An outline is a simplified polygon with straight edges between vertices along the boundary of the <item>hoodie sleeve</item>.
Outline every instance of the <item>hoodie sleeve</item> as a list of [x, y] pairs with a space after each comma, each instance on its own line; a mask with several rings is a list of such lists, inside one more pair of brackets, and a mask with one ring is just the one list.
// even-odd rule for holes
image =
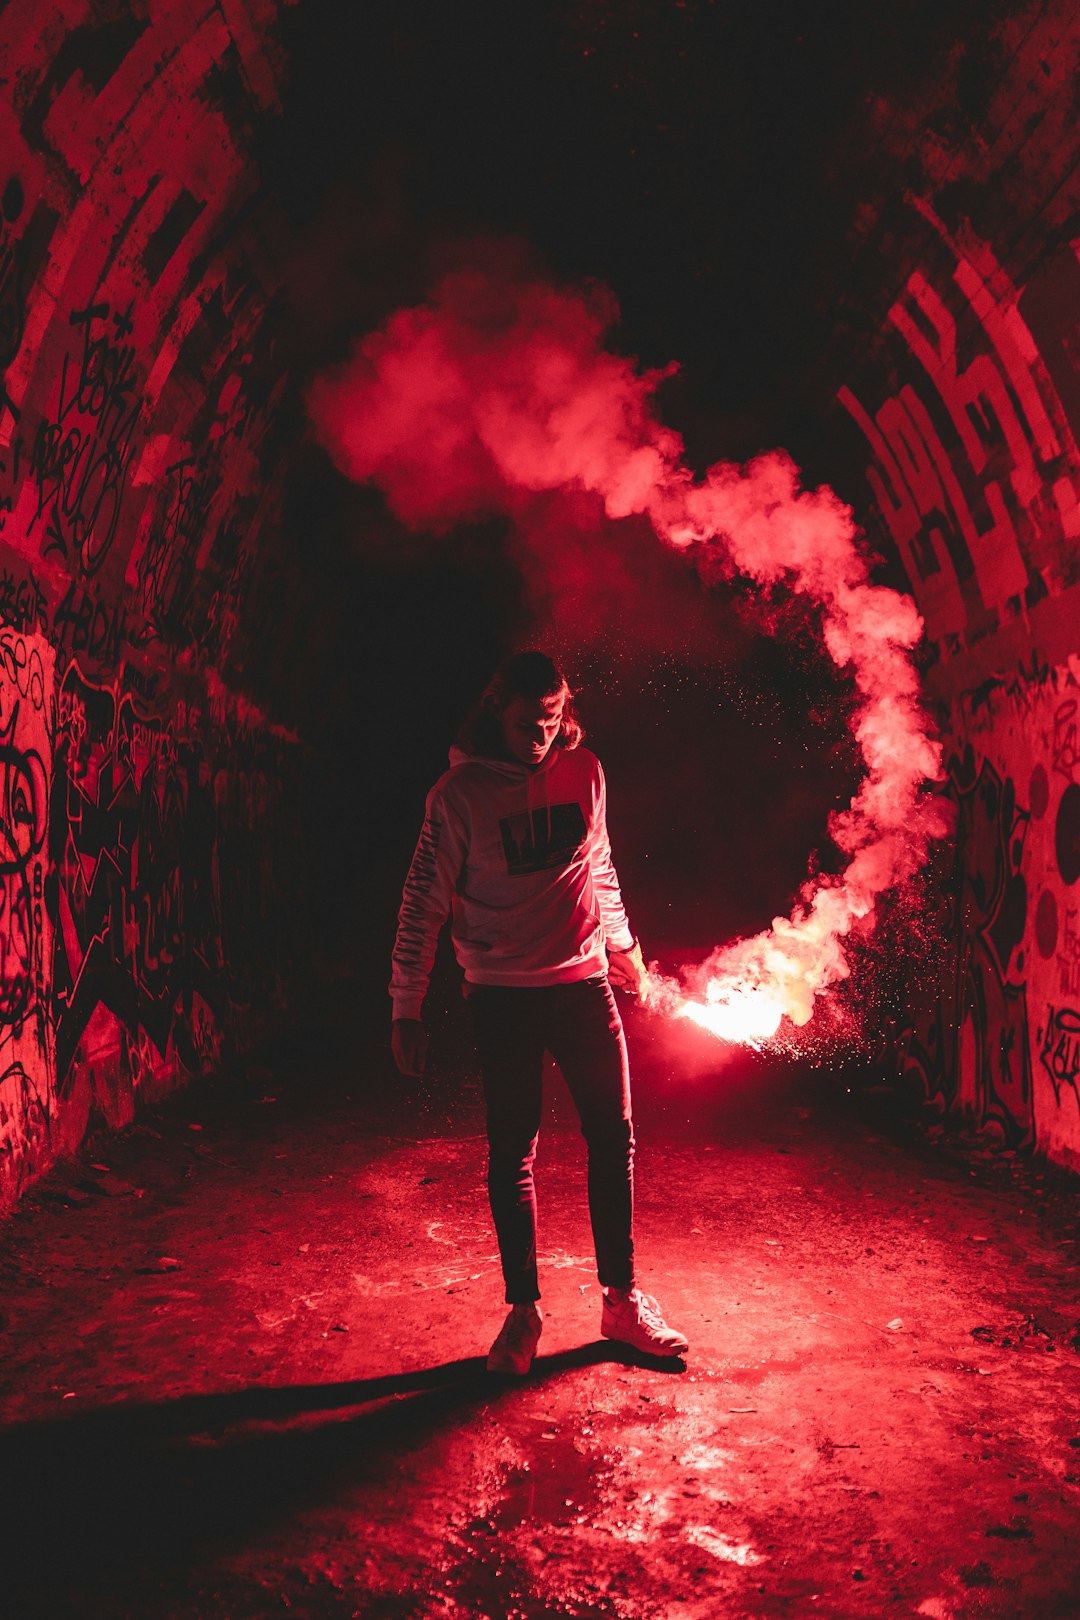
[[465, 830], [436, 784], [427, 797], [424, 821], [404, 887], [393, 954], [390, 989], [394, 1019], [418, 1019], [428, 986], [440, 931], [447, 918], [466, 853]]
[[634, 936], [628, 922], [621, 895], [619, 881], [613, 864], [606, 821], [606, 782], [602, 768], [597, 761], [598, 781], [595, 815], [590, 852], [590, 863], [595, 896], [608, 947], [619, 952], [628, 950], [634, 945]]

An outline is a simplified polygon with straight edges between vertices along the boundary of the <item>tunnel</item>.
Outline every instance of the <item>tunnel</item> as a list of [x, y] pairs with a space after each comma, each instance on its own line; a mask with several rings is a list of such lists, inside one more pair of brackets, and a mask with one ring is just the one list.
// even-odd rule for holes
[[[808, 1615], [1071, 1620], [1080, 1606], [1080, 225], [1076, 106], [1080, 21], [1068, 0], [821, 0], [519, 0], [9, 0], [0, 7], [0, 949], [0, 1239], [5, 1537], [0, 1610], [14, 1619], [807, 1620]], [[521, 1367], [488, 1359], [514, 1290], [497, 1204], [492, 1005], [587, 988], [608, 998], [625, 1033], [634, 1105], [613, 1127], [634, 1192], [635, 1273], [604, 1255], [604, 1210], [621, 1197], [590, 1076], [537, 1047], [538, 1314]], [[591, 932], [567, 968], [497, 966], [526, 889], [542, 913], [582, 857]], [[549, 657], [559, 679], [535, 690], [488, 683], [521, 651]], [[490, 850], [466, 819], [505, 790], [516, 783]], [[498, 901], [471, 900], [468, 873], [499, 859]], [[494, 713], [494, 772], [465, 744]], [[546, 784], [574, 771], [591, 786], [565, 803]], [[510, 724], [562, 726], [528, 751]], [[638, 1340], [611, 1327], [628, 1297]]]

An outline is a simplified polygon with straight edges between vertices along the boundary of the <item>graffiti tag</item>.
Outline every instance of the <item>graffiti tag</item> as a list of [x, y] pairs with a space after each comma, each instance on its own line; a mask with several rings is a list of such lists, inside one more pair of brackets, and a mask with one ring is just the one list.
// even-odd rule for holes
[[44, 591], [36, 576], [31, 572], [28, 577], [17, 577], [6, 567], [0, 570], [0, 621], [23, 633], [34, 630], [46, 636], [50, 628], [47, 603]]
[[45, 839], [47, 819], [47, 778], [44, 764], [37, 752], [21, 750], [9, 744], [0, 744], [0, 1026], [19, 1025], [28, 1010], [34, 985], [35, 947], [41, 933], [42, 863], [31, 859], [41, 852]]
[[1060, 1096], [1061, 1085], [1075, 1086], [1080, 1072], [1080, 1012], [1072, 1008], [1063, 1007], [1055, 1009], [1053, 1005], [1048, 1005], [1045, 1025], [1041, 1033], [1040, 1061], [1054, 1084], [1056, 1095]]
[[[1051, 523], [1059, 533], [1078, 496], [1071, 475], [1057, 476], [1066, 428], [1062, 405], [1017, 307], [1018, 296], [996, 266], [992, 284], [986, 277], [990, 254], [968, 255], [953, 242], [941, 222], [922, 210], [948, 250], [948, 264], [932, 273], [916, 267], [887, 315], [887, 326], [904, 342], [904, 367], [918, 366], [917, 385], [898, 376], [895, 391], [872, 411], [846, 386], [836, 396], [865, 437], [872, 457], [865, 473], [879, 512], [901, 556], [929, 630], [947, 657], [995, 627], [1011, 602], [1040, 587], [1024, 552]], [[1054, 501], [1044, 499], [1052, 478]]]
[[172, 482], [168, 503], [152, 533], [137, 567], [140, 609], [156, 626], [182, 632], [188, 628], [188, 612], [196, 581], [196, 560], [200, 545], [205, 541], [210, 519], [210, 510], [220, 484], [215, 465], [207, 457], [198, 463], [188, 457], [167, 468], [167, 476]]
[[1055, 712], [1053, 720], [1052, 767], [1055, 773], [1064, 776], [1070, 783], [1074, 778], [1074, 771], [1080, 760], [1080, 749], [1078, 745], [1077, 700], [1069, 699], [1060, 704]]
[[45, 674], [40, 653], [36, 646], [29, 645], [24, 637], [9, 629], [2, 629], [0, 633], [0, 671], [18, 691], [21, 698], [27, 700], [33, 710], [40, 712], [44, 711], [46, 699]]
[[1060, 978], [1060, 993], [1071, 998], [1080, 998], [1080, 933], [1077, 929], [1076, 922], [1079, 913], [1075, 910], [1067, 910], [1063, 936], [1059, 946], [1057, 961]]
[[93, 598], [82, 585], [73, 580], [54, 614], [53, 633], [58, 652], [87, 653], [91, 658], [114, 664], [119, 663], [123, 644], [129, 639], [127, 614], [122, 600], [117, 600], [107, 606]]
[[76, 365], [64, 355], [55, 420], [43, 419], [37, 427], [31, 458], [31, 472], [38, 484], [38, 504], [30, 525], [48, 513], [43, 554], [57, 553], [65, 560], [75, 560], [84, 575], [94, 575], [108, 555], [118, 528], [141, 401], [135, 396], [135, 349], [126, 340], [133, 330], [129, 312], [112, 311], [105, 301], [71, 313], [70, 323], [83, 332], [82, 352]]

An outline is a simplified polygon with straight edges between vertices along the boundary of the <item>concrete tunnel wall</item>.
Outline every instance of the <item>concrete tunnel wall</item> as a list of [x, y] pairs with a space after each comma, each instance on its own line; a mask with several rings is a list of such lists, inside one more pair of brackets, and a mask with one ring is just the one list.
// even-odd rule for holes
[[[5, 730], [0, 958], [0, 1201], [79, 1143], [91, 1118], [123, 1125], [136, 1105], [247, 1042], [268, 985], [279, 984], [290, 780], [328, 633], [278, 525], [284, 476], [302, 428], [280, 308], [288, 234], [256, 155], [258, 132], [277, 119], [288, 74], [275, 0], [129, 5], [13, 0], [0, 17], [0, 725]], [[804, 392], [818, 403], [829, 476], [925, 615], [925, 694], [942, 727], [959, 823], [937, 890], [946, 948], [939, 982], [914, 973], [895, 1052], [918, 1096], [994, 1131], [1002, 1142], [1080, 1164], [1080, 486], [1074, 80], [1079, 29], [1067, 3], [1011, 8], [975, 59], [962, 42], [912, 99], [894, 104], [869, 94], [847, 147], [854, 207], [841, 284], [820, 289], [831, 335]]]
[[0, 20], [0, 727], [4, 734], [0, 887], [0, 1205], [81, 1139], [91, 1119], [124, 1125], [140, 1096], [155, 1095], [249, 1042], [277, 972], [272, 955], [290, 864], [275, 858], [282, 800], [297, 751], [277, 651], [292, 638], [294, 583], [284, 580], [275, 527], [289, 417], [282, 403], [287, 382], [271, 337], [276, 272], [249, 144], [257, 121], [275, 110], [277, 68], [263, 10], [252, 6], [44, 4], [20, 0]]
[[851, 271], [839, 301], [826, 368], [836, 387], [836, 452], [860, 463], [839, 486], [852, 502], [877, 549], [899, 563], [926, 623], [921, 659], [926, 700], [941, 729], [957, 823], [955, 847], [940, 871], [939, 896], [947, 949], [939, 972], [911, 974], [907, 1010], [897, 1034], [899, 1066], [924, 1101], [962, 1114], [1010, 1150], [1034, 1145], [1059, 1161], [1080, 1165], [1080, 394], [1077, 127], [1073, 109], [1080, 35], [1074, 7], [1018, 8], [999, 25], [981, 62], [958, 42], [945, 71], [905, 107], [871, 102], [853, 139], [874, 153], [849, 241]]

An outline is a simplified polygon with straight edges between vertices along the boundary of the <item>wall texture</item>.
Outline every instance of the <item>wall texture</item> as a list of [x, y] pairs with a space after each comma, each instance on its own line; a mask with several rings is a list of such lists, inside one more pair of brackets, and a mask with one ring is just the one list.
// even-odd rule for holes
[[1080, 456], [1080, 186], [1077, 175], [1080, 135], [1074, 113], [1080, 34], [1074, 6], [1055, 3], [1013, 9], [977, 59], [961, 44], [927, 76], [922, 96], [899, 108], [871, 100], [852, 142], [875, 154], [856, 227], [830, 351], [844, 454], [862, 465], [847, 489], [879, 550], [900, 566], [926, 620], [925, 689], [946, 738], [950, 793], [959, 811], [955, 864], [942, 898], [948, 949], [943, 983], [913, 975], [901, 1061], [927, 1100], [968, 1115], [1012, 1147], [1037, 1145], [1055, 1158], [1080, 1165]]
[[90, 1119], [129, 1120], [137, 1093], [155, 1093], [244, 1043], [274, 978], [288, 864], [275, 859], [276, 810], [295, 763], [295, 740], [275, 694], [275, 650], [293, 629], [276, 523], [289, 412], [281, 409], [287, 378], [275, 368], [273, 223], [249, 156], [255, 130], [276, 112], [279, 74], [272, 0], [158, 4], [155, 0], [13, 0], [0, 13], [0, 584], [0, 1207], [35, 1173], [80, 1140]]

